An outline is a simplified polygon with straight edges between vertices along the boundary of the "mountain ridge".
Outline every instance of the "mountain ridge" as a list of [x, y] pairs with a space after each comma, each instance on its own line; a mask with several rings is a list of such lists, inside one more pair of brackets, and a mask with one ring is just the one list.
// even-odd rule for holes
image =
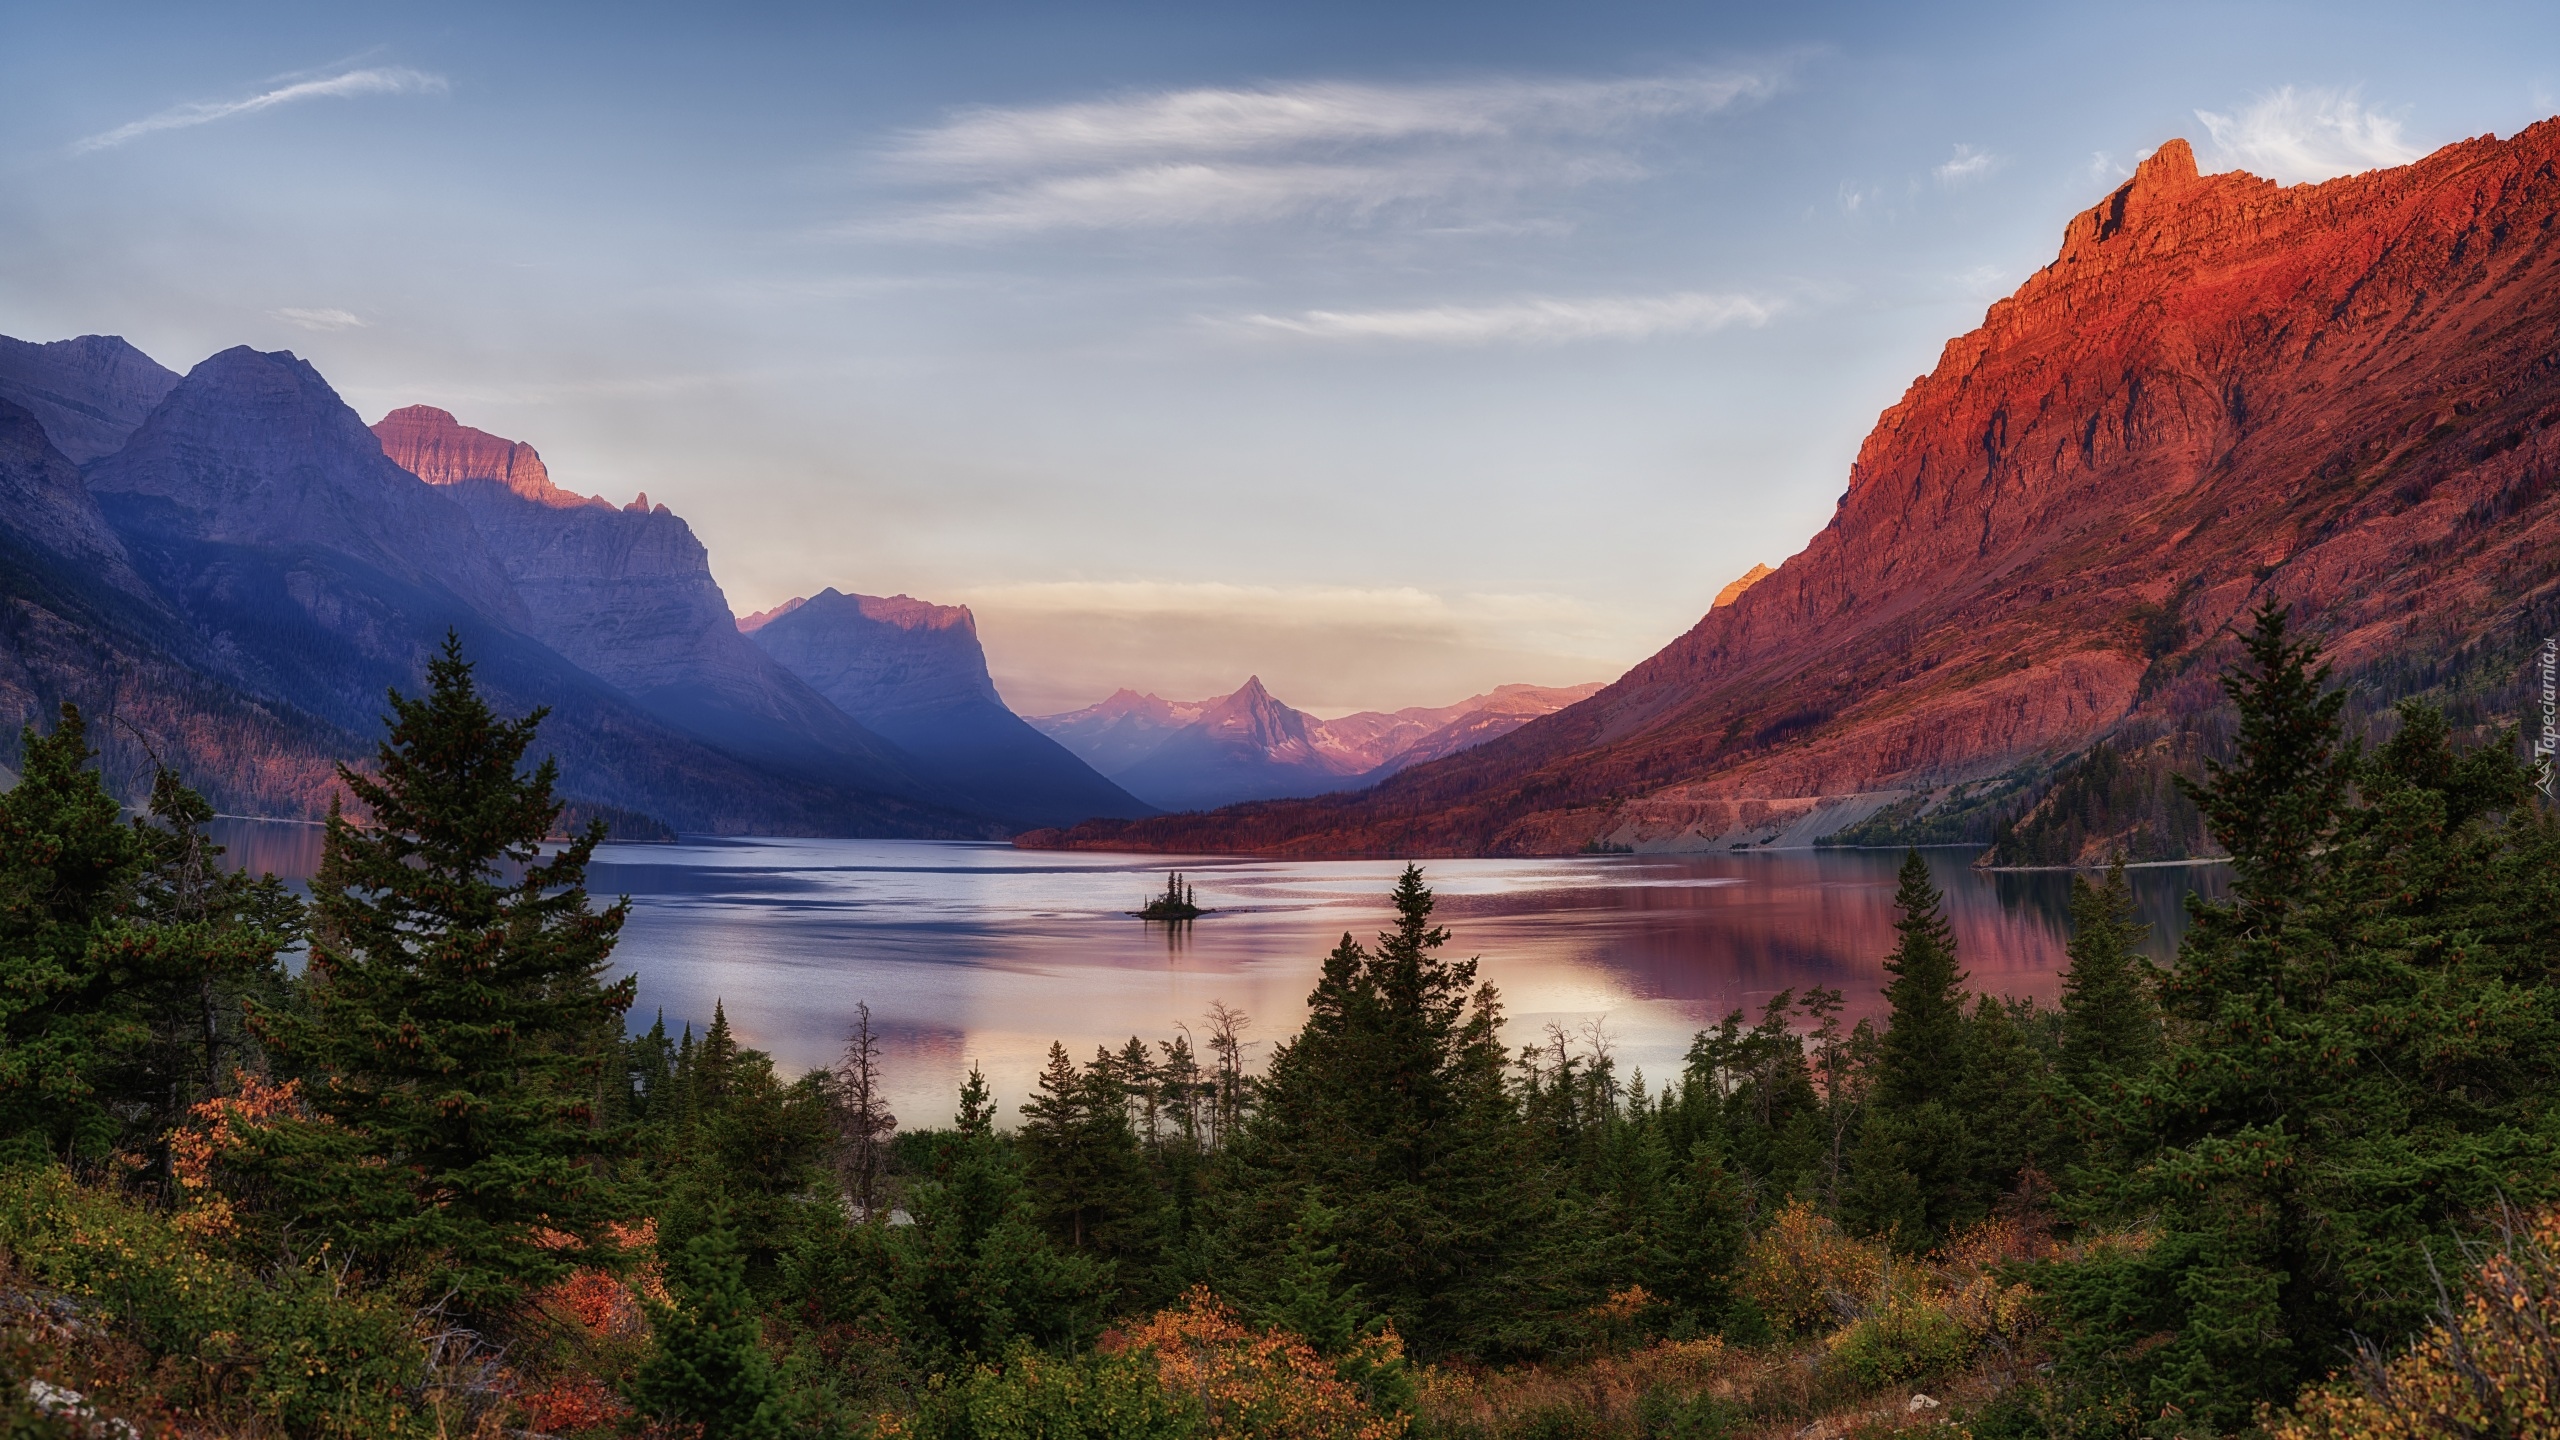
[[1947, 345], [1867, 435], [1832, 519], [1803, 549], [1600, 693], [1473, 750], [1411, 770], [1359, 795], [1021, 837], [1025, 845], [1359, 855], [1562, 853], [1599, 844], [1691, 849], [1812, 839], [1893, 805], [1959, 805], [1970, 787], [2020, 786], [2111, 736], [2210, 753], [2233, 626], [2261, 600], [2290, 605], [2378, 704], [2400, 694], [2433, 695], [2474, 725], [2515, 704], [2522, 647], [2560, 623], [2560, 431], [2560, 120], [2461, 143], [2406, 166], [2290, 188], [2241, 172], [2201, 175], [2185, 142], [2172, 140], [2065, 228], [2056, 258]]

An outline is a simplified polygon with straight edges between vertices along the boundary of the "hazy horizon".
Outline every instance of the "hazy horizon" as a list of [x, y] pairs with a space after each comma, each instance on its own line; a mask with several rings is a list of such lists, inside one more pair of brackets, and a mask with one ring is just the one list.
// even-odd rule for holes
[[690, 520], [738, 613], [833, 587], [972, 606], [1005, 698], [1027, 714], [1073, 710], [1124, 686], [1186, 701], [1229, 692], [1248, 674], [1316, 714], [1441, 704], [1503, 684], [1608, 680], [1690, 626], [1727, 580], [1792, 554], [1825, 522], [1873, 419], [2153, 145], [2184, 135], [2205, 165], [2298, 182], [2406, 160], [2474, 133], [2510, 133], [2560, 110], [2560, 18], [2537, 7], [2119, 6], [2102, 16], [1981, 4], [1921, 15], [1896, 8], [1293, 7], [1248, 14], [1169, 7], [940, 7], [919, 13], [780, 7], [710, 17], [462, 6], [20, 11], [0, 71], [10, 145], [0, 195], [0, 331], [33, 340], [119, 332], [176, 370], [233, 343], [296, 351], [369, 419], [417, 402], [538, 447], [558, 484], [621, 501], [642, 490]]

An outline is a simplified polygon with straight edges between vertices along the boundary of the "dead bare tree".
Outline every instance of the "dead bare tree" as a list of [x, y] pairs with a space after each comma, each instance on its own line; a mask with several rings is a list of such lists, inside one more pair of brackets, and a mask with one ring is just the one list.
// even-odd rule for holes
[[834, 1073], [835, 1113], [838, 1137], [838, 1163], [844, 1190], [862, 1220], [871, 1221], [881, 1200], [890, 1143], [896, 1132], [896, 1117], [890, 1112], [882, 1091], [877, 1038], [867, 1003], [860, 1003], [848, 1033], [844, 1054]]
[[1207, 1016], [1211, 1027], [1207, 1044], [1215, 1057], [1211, 1113], [1212, 1146], [1224, 1147], [1240, 1124], [1249, 1101], [1248, 1082], [1244, 1072], [1243, 1051], [1247, 1043], [1241, 1038], [1250, 1021], [1244, 1013], [1226, 1006], [1223, 1002], [1213, 1002]]

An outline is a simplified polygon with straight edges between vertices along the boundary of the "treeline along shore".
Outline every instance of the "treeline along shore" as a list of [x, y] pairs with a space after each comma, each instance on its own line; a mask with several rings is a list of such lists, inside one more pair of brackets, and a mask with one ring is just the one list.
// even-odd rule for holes
[[80, 712], [26, 738], [24, 779], [0, 801], [0, 1425], [16, 1436], [1236, 1437], [2550, 1435], [2560, 1412], [2560, 1162], [2560, 834], [2514, 744], [2457, 747], [2441, 714], [2406, 704], [2378, 744], [2352, 740], [2318, 652], [2267, 606], [2226, 677], [2234, 756], [2181, 791], [2234, 865], [2229, 903], [2198, 901], [2174, 966], [2145, 961], [2122, 868], [2074, 881], [2069, 967], [2057, 1007], [1974, 993], [1924, 866], [1905, 863], [1883, 1023], [1845, 1024], [1839, 991], [1783, 992], [1698, 1034], [1678, 1074], [1622, 1073], [1603, 1032], [1509, 1035], [1499, 994], [1449, 948], [1422, 870], [1403, 872], [1391, 929], [1318, 958], [1306, 1022], [1254, 1069], [1223, 1006], [1206, 1030], [1077, 1057], [1056, 1046], [1028, 1104], [1000, 1117], [976, 1072], [934, 1124], [890, 1115], [866, 1010], [835, 1068], [787, 1078], [726, 1024], [630, 1032], [635, 980], [604, 978], [627, 910], [584, 889], [600, 826], [558, 845], [554, 769], [523, 765], [544, 715], [499, 715], [450, 640], [417, 697], [394, 693], [375, 763], [338, 776], [368, 823], [333, 816], [309, 900], [226, 868], [205, 834], [211, 807], [166, 771], [137, 820], [101, 784]]

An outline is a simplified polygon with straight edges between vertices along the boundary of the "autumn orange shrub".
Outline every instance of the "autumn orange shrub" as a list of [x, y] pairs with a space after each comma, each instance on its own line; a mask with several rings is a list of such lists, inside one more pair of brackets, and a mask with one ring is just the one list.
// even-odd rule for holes
[[[1340, 1378], [1335, 1368], [1297, 1336], [1281, 1331], [1254, 1332], [1205, 1287], [1194, 1287], [1178, 1308], [1165, 1310], [1118, 1338], [1112, 1348], [1122, 1352], [1152, 1351], [1164, 1390], [1197, 1400], [1209, 1435], [1267, 1440], [1397, 1440], [1408, 1428], [1406, 1416], [1376, 1414], [1356, 1388]], [[1401, 1344], [1391, 1331], [1360, 1343], [1379, 1352], [1374, 1358], [1382, 1364], [1401, 1359]]]
[[172, 1223], [181, 1232], [208, 1241], [231, 1239], [238, 1233], [238, 1216], [219, 1183], [218, 1162], [243, 1144], [245, 1130], [260, 1128], [288, 1118], [310, 1118], [297, 1081], [275, 1084], [245, 1071], [234, 1071], [237, 1093], [208, 1099], [190, 1108], [190, 1122], [173, 1130], [169, 1135], [170, 1164], [179, 1199]]
[[2560, 1209], [2542, 1211], [2524, 1226], [2511, 1226], [2502, 1244], [2478, 1262], [2464, 1297], [2403, 1355], [2387, 1362], [2370, 1355], [2351, 1382], [2309, 1392], [2299, 1401], [2294, 1415], [2269, 1426], [2277, 1440], [2428, 1440], [2438, 1437], [2515, 1437], [2560, 1435]]
[[1875, 1292], [1885, 1272], [1887, 1257], [1883, 1246], [1847, 1237], [1833, 1221], [1817, 1213], [1807, 1201], [1791, 1200], [1749, 1246], [1739, 1289], [1759, 1306], [1773, 1327], [1792, 1334], [1814, 1334], [1836, 1327], [1845, 1308], [1852, 1313]]

